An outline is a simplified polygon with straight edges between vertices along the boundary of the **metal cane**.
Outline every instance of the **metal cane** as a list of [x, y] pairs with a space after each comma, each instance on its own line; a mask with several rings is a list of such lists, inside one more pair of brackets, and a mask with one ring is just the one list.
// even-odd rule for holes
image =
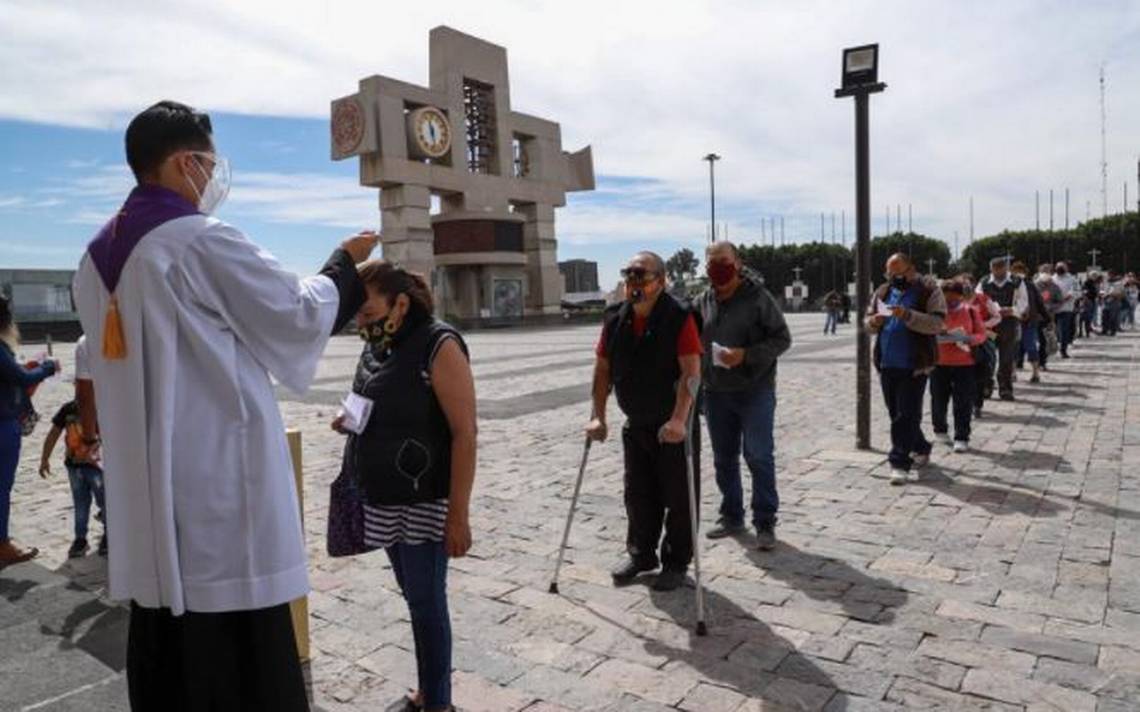
[[697, 621], [696, 626], [696, 632], [698, 636], [707, 636], [707, 628], [704, 613], [704, 599], [701, 575], [699, 549], [699, 536], [698, 505], [696, 497], [695, 475], [692, 456], [692, 436], [693, 424], [697, 407], [697, 394], [699, 390], [699, 379], [693, 378], [688, 383], [688, 389], [692, 397], [692, 402], [687, 419], [684, 446], [684, 453], [686, 465], [689, 503], [692, 534], [692, 544], [695, 575]]
[[559, 594], [558, 579], [568, 541], [570, 531], [584, 477], [585, 470], [592, 442], [588, 435], [585, 440], [585, 444], [568, 514], [562, 538], [552, 581], [549, 587], [549, 593]]

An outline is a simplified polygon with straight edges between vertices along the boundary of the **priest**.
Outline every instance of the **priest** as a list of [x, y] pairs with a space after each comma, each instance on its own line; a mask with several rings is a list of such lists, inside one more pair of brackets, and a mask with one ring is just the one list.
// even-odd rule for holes
[[229, 171], [214, 144], [209, 116], [183, 104], [163, 100], [134, 117], [125, 133], [126, 158], [137, 182], [122, 207], [92, 240], [75, 276], [74, 296], [87, 340], [105, 462], [110, 595], [131, 603], [127, 659], [128, 693], [133, 711], [309, 710], [287, 602], [308, 593], [306, 557], [290, 460], [272, 378], [296, 393], [308, 388], [329, 336], [343, 328], [365, 298], [354, 265], [365, 260], [378, 242], [375, 233], [361, 233], [343, 242], [316, 276], [298, 279], [234, 227], [210, 216], [228, 193]]

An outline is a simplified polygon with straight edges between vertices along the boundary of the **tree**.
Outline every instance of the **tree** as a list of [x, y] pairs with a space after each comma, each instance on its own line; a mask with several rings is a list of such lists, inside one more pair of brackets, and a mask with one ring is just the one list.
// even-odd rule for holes
[[966, 269], [977, 276], [987, 273], [990, 259], [1007, 255], [1024, 262], [1034, 271], [1038, 264], [1064, 260], [1070, 262], [1075, 272], [1082, 272], [1092, 265], [1092, 249], [1097, 251], [1097, 266], [1119, 272], [1135, 270], [1140, 261], [1140, 216], [1136, 213], [1110, 215], [1083, 223], [1070, 230], [1046, 230], [1006, 231], [976, 240], [963, 251], [961, 262]]
[[890, 235], [875, 237], [871, 243], [872, 262], [871, 269], [871, 278], [873, 285], [881, 282], [887, 259], [896, 252], [908, 255], [919, 272], [926, 274], [931, 272], [943, 278], [951, 276], [951, 250], [945, 242], [922, 234], [910, 232], [896, 232]]
[[694, 278], [700, 263], [691, 250], [687, 248], [682, 248], [675, 253], [666, 262], [666, 270], [669, 281], [675, 283]]

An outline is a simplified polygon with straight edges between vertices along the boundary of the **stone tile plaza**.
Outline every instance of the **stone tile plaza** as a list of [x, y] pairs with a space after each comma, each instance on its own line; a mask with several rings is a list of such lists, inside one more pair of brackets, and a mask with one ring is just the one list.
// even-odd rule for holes
[[[978, 425], [972, 452], [962, 455], [940, 446], [918, 480], [900, 489], [887, 484], [885, 412], [875, 400], [873, 452], [854, 451], [852, 327], [835, 340], [819, 335], [820, 315], [791, 315], [794, 346], [780, 362], [776, 439], [781, 505], [780, 545], [773, 552], [756, 552], [746, 537], [701, 544], [710, 635], [694, 636], [692, 587], [661, 594], [640, 583], [615, 589], [607, 572], [624, 546], [620, 444], [612, 438], [592, 450], [559, 597], [546, 593], [581, 451], [596, 325], [471, 333], [469, 338], [479, 403], [480, 444], [471, 556], [452, 562], [449, 587], [455, 637], [455, 695], [459, 708], [472, 711], [657, 710], [1136, 710], [1140, 693], [1140, 493], [1135, 477], [1140, 445], [1140, 336], [1085, 341], [1038, 386], [1022, 385], [1017, 403], [996, 403]], [[13, 529], [42, 548], [39, 559], [0, 572], [0, 710], [126, 710], [123, 664], [126, 610], [104, 598], [104, 561], [96, 556], [67, 561], [71, 508], [66, 480], [34, 477], [42, 431], [28, 441], [13, 500]], [[285, 423], [303, 435], [305, 523], [314, 592], [309, 596], [312, 693], [315, 707], [332, 712], [380, 710], [415, 680], [408, 615], [382, 552], [337, 561], [324, 554], [328, 486], [339, 470], [342, 439], [327, 426], [350, 378], [361, 342], [345, 336], [330, 343], [313, 390], [306, 397], [281, 396]], [[46, 413], [69, 396], [70, 384], [49, 380], [38, 397]], [[714, 520], [717, 494], [708, 474], [702, 499], [703, 526]], [[711, 456], [705, 448], [703, 467], [711, 474]]]

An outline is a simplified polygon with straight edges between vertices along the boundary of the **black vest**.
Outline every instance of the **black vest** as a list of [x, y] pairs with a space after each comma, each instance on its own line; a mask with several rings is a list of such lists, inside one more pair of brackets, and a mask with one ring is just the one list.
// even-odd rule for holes
[[638, 339], [633, 332], [633, 307], [628, 303], [612, 306], [606, 310], [604, 324], [607, 356], [610, 364], [610, 376], [620, 408], [634, 427], [659, 427], [671, 418], [675, 404], [677, 382], [681, 375], [678, 359], [677, 344], [680, 333], [691, 310], [667, 293], [662, 293], [651, 311], [643, 335]]
[[988, 275], [985, 277], [982, 288], [984, 293], [1001, 307], [1009, 307], [1013, 306], [1014, 301], [1017, 289], [1021, 282], [1020, 278], [1010, 276], [1005, 283], [1000, 287], [995, 284], [992, 277]]
[[[343, 466], [353, 474], [366, 500], [373, 505], [411, 504], [449, 497], [451, 462], [451, 433], [446, 418], [431, 386], [429, 364], [440, 339], [448, 334], [458, 335], [454, 328], [442, 322], [431, 320], [417, 328], [386, 352], [380, 352], [371, 345], [366, 346], [359, 362], [352, 391], [373, 401], [373, 410], [362, 435], [349, 434], [345, 449]], [[460, 345], [466, 354], [466, 347], [460, 337]]]

